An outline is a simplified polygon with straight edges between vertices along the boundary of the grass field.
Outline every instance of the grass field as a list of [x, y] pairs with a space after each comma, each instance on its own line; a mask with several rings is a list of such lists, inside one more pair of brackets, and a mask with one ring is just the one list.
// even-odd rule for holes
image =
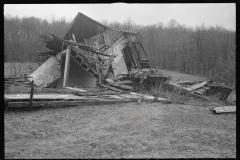
[[35, 63], [17, 63], [19, 62], [13, 63], [13, 62], [11, 63], [4, 63], [4, 77], [13, 77], [25, 74], [27, 75], [31, 73], [39, 67], [39, 65]]
[[89, 106], [82, 106], [66, 108], [43, 109], [32, 111], [23, 111], [19, 112], [15, 111], [8, 111], [4, 114], [5, 134], [5, 158], [34, 158], [130, 158], [202, 158], [206, 157], [215, 158], [232, 158], [236, 157], [236, 114], [229, 114], [215, 115], [210, 112], [208, 107], [204, 105], [187, 105], [171, 104], [151, 103], [138, 105], [133, 103], [128, 104]]

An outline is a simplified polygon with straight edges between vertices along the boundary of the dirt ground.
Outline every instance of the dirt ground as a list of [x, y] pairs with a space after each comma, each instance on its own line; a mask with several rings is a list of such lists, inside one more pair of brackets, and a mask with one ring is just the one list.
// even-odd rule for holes
[[140, 104], [130, 103], [125, 104], [86, 106], [55, 108], [48, 108], [31, 111], [8, 111], [4, 114], [5, 155], [5, 159], [20, 158], [85, 158], [183, 158], [236, 158], [236, 114], [227, 114], [215, 115], [210, 112], [209, 107], [205, 105], [182, 105], [178, 104], [144, 103]]

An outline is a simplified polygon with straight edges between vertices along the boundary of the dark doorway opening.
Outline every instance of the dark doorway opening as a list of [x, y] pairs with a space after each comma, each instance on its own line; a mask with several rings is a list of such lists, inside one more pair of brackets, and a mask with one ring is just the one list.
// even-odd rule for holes
[[136, 66], [134, 62], [134, 60], [129, 47], [128, 44], [122, 51], [126, 64], [126, 65], [128, 69], [133, 68], [137, 67]]
[[150, 67], [149, 64], [148, 58], [146, 53], [141, 43], [139, 42], [133, 42], [133, 45], [137, 53], [138, 59], [140, 63], [142, 69], [143, 68], [148, 68]]

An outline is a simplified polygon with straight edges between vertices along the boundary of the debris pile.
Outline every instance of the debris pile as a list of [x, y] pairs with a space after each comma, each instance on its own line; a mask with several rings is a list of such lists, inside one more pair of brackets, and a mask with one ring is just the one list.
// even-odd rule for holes
[[[29, 93], [31, 93], [31, 106], [46, 105], [77, 105], [85, 103], [98, 104], [124, 102], [134, 102], [141, 103], [142, 101], [155, 102], [169, 102], [168, 100], [160, 97], [138, 93], [138, 88], [142, 87], [148, 89], [158, 83], [160, 83], [171, 86], [173, 88], [177, 88], [183, 92], [188, 93], [196, 97], [211, 101], [210, 95], [222, 101], [227, 99], [232, 89], [222, 84], [210, 81], [177, 81], [165, 76], [158, 74], [156, 69], [150, 68], [149, 61], [142, 44], [138, 40], [137, 36], [141, 36], [140, 33], [129, 32], [111, 29], [81, 14], [78, 15], [65, 33], [64, 39], [52, 34], [40, 36], [46, 49], [44, 52], [39, 52], [40, 55], [49, 57], [41, 66], [28, 76], [17, 77], [13, 78], [4, 78], [5, 88], [5, 92], [4, 99], [7, 104], [12, 107], [25, 107], [29, 105]], [[92, 86], [84, 88], [82, 87], [78, 88], [79, 85], [84, 86]], [[79, 24], [83, 24], [80, 29], [78, 28]]]
[[214, 82], [210, 80], [208, 81], [169, 81], [168, 83], [173, 86], [180, 89], [184, 92], [186, 92], [196, 97], [198, 97], [207, 100], [213, 100], [210, 96], [222, 101], [225, 101], [229, 95], [231, 93], [232, 89], [224, 85], [224, 83], [212, 83]]
[[[156, 72], [156, 69], [136, 69], [132, 68], [129, 74], [120, 74], [116, 76], [110, 76], [114, 74], [112, 72], [111, 65], [116, 55], [112, 54], [110, 55], [102, 53], [104, 51], [108, 49], [113, 44], [118, 40], [122, 33], [118, 31], [113, 31], [108, 37], [108, 33], [112, 32], [109, 29], [106, 33], [95, 36], [85, 41], [86, 45], [75, 42], [71, 40], [69, 41], [60, 38], [52, 34], [48, 35], [41, 35], [42, 40], [45, 44], [45, 46], [48, 50], [39, 54], [51, 56], [55, 56], [60, 53], [61, 53], [68, 48], [72, 49], [71, 50], [71, 54], [72, 58], [76, 61], [88, 72], [98, 78], [98, 82], [99, 86], [103, 87], [108, 88], [115, 91], [122, 92], [125, 90], [133, 91], [133, 87], [128, 84], [136, 83], [140, 83], [140, 84], [150, 76]], [[104, 38], [109, 40], [106, 43], [101, 44]], [[95, 46], [94, 44], [100, 45], [100, 48]]]

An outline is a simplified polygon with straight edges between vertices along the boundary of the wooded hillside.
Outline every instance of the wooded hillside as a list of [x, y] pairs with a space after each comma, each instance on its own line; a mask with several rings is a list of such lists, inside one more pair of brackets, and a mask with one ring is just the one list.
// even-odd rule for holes
[[43, 44], [41, 43], [39, 35], [42, 34], [52, 33], [56, 35], [61, 37], [66, 29], [69, 25], [70, 23], [66, 22], [64, 18], [56, 20], [54, 18], [53, 21], [49, 23], [47, 20], [40, 19], [35, 17], [23, 18], [21, 19], [17, 17], [5, 17], [4, 15], [4, 62], [8, 61], [29, 62], [35, 62], [39, 61], [41, 57], [37, 56], [37, 52], [35, 51], [42, 51], [45, 49]]
[[[146, 25], [137, 25], [128, 18], [127, 20], [121, 23], [117, 22], [108, 22], [104, 19], [101, 23], [112, 28], [144, 33], [143, 36], [139, 37], [140, 41], [142, 42], [150, 60], [151, 67], [155, 68], [180, 71], [185, 73], [205, 75], [205, 76], [232, 84], [235, 82], [236, 76], [236, 32], [219, 26], [215, 27], [205, 27], [204, 25], [193, 28], [180, 24], [174, 20], [170, 20], [167, 24], [160, 23], [144, 26]], [[22, 62], [37, 62], [41, 60], [36, 51], [42, 51], [45, 49], [40, 41], [39, 35], [41, 34], [52, 33], [61, 37], [64, 32], [70, 24], [64, 18], [60, 19], [55, 19], [51, 22], [34, 17], [24, 18], [12, 17], [4, 17], [4, 61], [7, 62], [15, 61]]]

